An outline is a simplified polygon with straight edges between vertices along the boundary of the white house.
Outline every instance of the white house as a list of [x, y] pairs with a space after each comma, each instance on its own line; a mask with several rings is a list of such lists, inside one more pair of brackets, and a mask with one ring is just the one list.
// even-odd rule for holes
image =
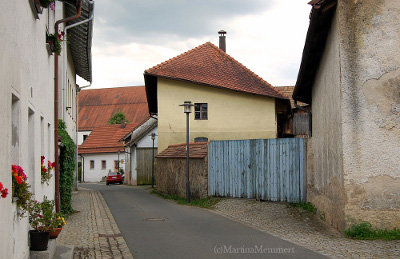
[[154, 156], [157, 155], [158, 141], [158, 126], [157, 128], [158, 121], [156, 116], [150, 117], [140, 124], [129, 133], [123, 139], [126, 152], [128, 154], [127, 158], [125, 181], [128, 184], [132, 185], [151, 184], [153, 174], [152, 173], [153, 168], [152, 165]]
[[[91, 44], [92, 26], [88, 19], [92, 14], [93, 8], [93, 2], [87, 0], [67, 1], [75, 5], [66, 4], [61, 1], [56, 1], [54, 10], [36, 5], [33, 0], [27, 1], [2, 1], [0, 12], [0, 33], [1, 37], [0, 52], [0, 73], [1, 83], [0, 106], [1, 112], [0, 161], [0, 183], [10, 191], [6, 198], [0, 198], [0, 217], [1, 221], [0, 242], [0, 258], [29, 258], [28, 235], [29, 223], [27, 218], [18, 218], [16, 205], [12, 200], [12, 188], [11, 165], [20, 165], [24, 170], [36, 200], [42, 201], [44, 195], [51, 199], [55, 198], [55, 177], [51, 178], [49, 185], [41, 184], [41, 156], [45, 156], [47, 161], [55, 161], [56, 146], [54, 129], [57, 125], [56, 117], [65, 119], [71, 137], [75, 136], [76, 109], [72, 109], [76, 92], [76, 74], [91, 82], [90, 48]], [[54, 54], [46, 42], [46, 35], [55, 32], [55, 23], [59, 24], [57, 33], [66, 32], [66, 26], [74, 24], [78, 19], [72, 20], [77, 14], [79, 9], [83, 10], [78, 20], [88, 20], [81, 24], [80, 30], [67, 30], [70, 36], [68, 40], [70, 44], [62, 46], [61, 56]], [[71, 21], [66, 23], [60, 19], [71, 17]], [[56, 96], [60, 101], [56, 106]], [[63, 100], [63, 92], [67, 98]], [[55, 114], [56, 107], [59, 112]], [[86, 47], [83, 51], [82, 44]], [[66, 113], [63, 118], [64, 109]]]
[[104, 176], [106, 176], [109, 172], [125, 171], [125, 166], [126, 156], [123, 144], [120, 139], [134, 129], [139, 124], [133, 123], [127, 123], [129, 124], [121, 123], [123, 124], [118, 124], [102, 126], [95, 128], [83, 143], [79, 147], [79, 156], [81, 157], [82, 165], [82, 182], [100, 182]]

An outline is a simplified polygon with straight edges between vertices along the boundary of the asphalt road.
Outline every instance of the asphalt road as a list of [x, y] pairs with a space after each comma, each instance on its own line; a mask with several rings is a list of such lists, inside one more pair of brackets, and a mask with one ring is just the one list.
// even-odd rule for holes
[[149, 193], [149, 190], [143, 187], [137, 187], [121, 185], [111, 185], [107, 186], [103, 183], [98, 184], [85, 184], [80, 186], [100, 191], [109, 207], [128, 246], [135, 258], [271, 258], [324, 258], [324, 256], [307, 249], [244, 225], [216, 214], [206, 209], [188, 206], [178, 205], [171, 201], [163, 199]]

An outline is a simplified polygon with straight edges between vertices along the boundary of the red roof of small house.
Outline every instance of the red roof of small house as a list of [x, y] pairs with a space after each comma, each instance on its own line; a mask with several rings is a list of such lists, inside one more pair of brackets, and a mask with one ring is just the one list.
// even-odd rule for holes
[[79, 94], [79, 130], [92, 130], [97, 127], [107, 125], [108, 120], [118, 111], [121, 110], [125, 115], [127, 119], [130, 123], [140, 123], [149, 116], [146, 94], [144, 86], [132, 86], [128, 87], [122, 87], [99, 89], [94, 89], [82, 90]]
[[[184, 144], [171, 145], [166, 149], [161, 152], [161, 153], [156, 156], [158, 158], [186, 158], [187, 154], [186, 147], [186, 143]], [[208, 152], [208, 142], [198, 142], [196, 143], [189, 143], [189, 157], [192, 158], [196, 158], [200, 159], [206, 157]]]
[[[294, 101], [292, 97], [293, 93], [295, 87], [293, 86], [280, 86], [275, 88], [278, 88], [276, 89], [290, 100], [291, 107], [292, 109], [296, 108], [294, 104]], [[298, 102], [298, 105], [301, 106], [306, 106], [306, 104], [302, 102]]]
[[122, 142], [119, 142], [121, 138], [134, 129], [138, 124], [136, 123], [128, 123], [123, 129], [120, 124], [108, 125], [95, 128], [92, 132], [83, 143], [79, 146], [78, 151], [79, 154], [84, 154], [107, 153], [114, 153], [120, 151], [124, 151], [124, 146]]
[[146, 70], [144, 76], [145, 76], [146, 88], [150, 110], [151, 113], [156, 113], [156, 88], [155, 81], [150, 77], [158, 77], [189, 82], [224, 89], [281, 99], [287, 99], [280, 92], [267, 82], [212, 43], [208, 42], [151, 68]]

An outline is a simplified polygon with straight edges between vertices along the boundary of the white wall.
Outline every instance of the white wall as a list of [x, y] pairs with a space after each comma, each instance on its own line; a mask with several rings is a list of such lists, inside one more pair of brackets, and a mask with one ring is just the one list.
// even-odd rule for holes
[[49, 28], [50, 33], [54, 32], [55, 21], [62, 18], [63, 10], [63, 4], [56, 1], [56, 12], [45, 8], [39, 19], [36, 19], [29, 1], [2, 1], [0, 11], [0, 33], [1, 37], [0, 52], [0, 109], [1, 129], [0, 144], [0, 181], [10, 191], [6, 199], [0, 198], [0, 217], [1, 221], [0, 242], [0, 258], [29, 258], [28, 236], [29, 224], [27, 218], [20, 220], [17, 214], [16, 204], [12, 202], [11, 164], [18, 164], [24, 169], [35, 196], [40, 202], [45, 194], [49, 199], [54, 199], [54, 176], [50, 181], [50, 185], [41, 184], [40, 167], [40, 156], [44, 155], [49, 161], [54, 161], [54, 55], [50, 55], [47, 49], [45, 41], [46, 37], [46, 28]]
[[84, 135], [85, 135], [89, 136], [92, 131], [78, 131], [78, 145], [81, 145], [83, 143], [84, 139]]
[[[82, 179], [86, 182], [100, 182], [105, 175], [106, 177], [110, 169], [114, 173], [114, 161], [118, 159], [118, 153], [105, 153], [103, 154], [83, 154], [84, 159], [83, 164], [84, 171], [82, 173]], [[125, 172], [125, 164], [126, 156], [122, 151], [119, 156], [120, 161], [123, 160], [125, 161], [120, 163], [120, 169], [122, 168]], [[102, 160], [106, 160], [106, 168], [102, 169], [101, 165]], [[94, 169], [90, 169], [90, 161], [93, 160], [95, 165]]]

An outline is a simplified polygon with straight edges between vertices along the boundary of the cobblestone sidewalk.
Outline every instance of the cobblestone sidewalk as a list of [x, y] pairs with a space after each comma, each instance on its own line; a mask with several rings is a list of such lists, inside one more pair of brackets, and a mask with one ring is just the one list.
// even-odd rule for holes
[[57, 240], [57, 245], [71, 245], [75, 246], [74, 255], [74, 259], [87, 258], [133, 258], [133, 257], [112, 215], [101, 194], [97, 191], [81, 188], [79, 188], [79, 192], [73, 193], [72, 198], [73, 208], [78, 212], [69, 217], [63, 230]]
[[400, 241], [391, 241], [375, 240], [371, 241], [357, 240], [353, 240], [343, 237], [342, 235], [316, 216], [309, 212], [295, 208], [287, 208], [286, 204], [282, 203], [266, 202], [261, 202], [253, 200], [241, 199], [222, 199], [215, 207], [213, 211], [219, 214], [243, 223], [250, 226], [301, 246], [328, 256], [332, 258], [400, 258]]

